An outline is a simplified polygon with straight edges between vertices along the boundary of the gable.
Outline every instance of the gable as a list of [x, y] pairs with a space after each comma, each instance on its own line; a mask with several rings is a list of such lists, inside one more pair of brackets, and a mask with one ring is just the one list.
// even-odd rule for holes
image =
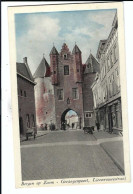
[[16, 63], [17, 67], [17, 73], [18, 73], [32, 81], [34, 80], [32, 79], [26, 66], [25, 63], [17, 63], [19, 62]]

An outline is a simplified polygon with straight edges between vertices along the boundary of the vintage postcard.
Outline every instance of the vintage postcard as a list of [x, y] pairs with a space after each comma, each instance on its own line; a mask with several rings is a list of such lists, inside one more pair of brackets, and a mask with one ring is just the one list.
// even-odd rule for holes
[[39, 187], [63, 185], [75, 185], [130, 182], [129, 142], [128, 137], [127, 101], [126, 90], [124, 32], [123, 2], [116, 3], [96, 3], [48, 5], [8, 7], [9, 31], [10, 55], [11, 76], [12, 98], [13, 126], [14, 144], [14, 160], [15, 166], [16, 188], [31, 187]]

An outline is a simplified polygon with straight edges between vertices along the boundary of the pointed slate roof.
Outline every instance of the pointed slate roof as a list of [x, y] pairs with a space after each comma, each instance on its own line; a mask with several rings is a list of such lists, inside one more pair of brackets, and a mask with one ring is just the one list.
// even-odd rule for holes
[[100, 66], [98, 62], [92, 54], [90, 54], [85, 64], [86, 67], [85, 68], [84, 74], [89, 73], [101, 72], [100, 71]]
[[38, 78], [41, 77], [39, 78], [48, 77], [50, 72], [50, 67], [45, 58], [43, 57], [38, 67], [33, 76], [34, 78]]
[[73, 49], [72, 54], [81, 53], [81, 52], [77, 45], [75, 45]]
[[33, 81], [33, 78], [29, 68], [28, 69], [28, 64], [16, 62], [18, 63], [16, 63], [17, 67], [17, 73], [20, 74], [30, 80]]
[[55, 47], [54, 45], [50, 53], [50, 55], [54, 54], [52, 55], [58, 55], [58, 52], [56, 48]]

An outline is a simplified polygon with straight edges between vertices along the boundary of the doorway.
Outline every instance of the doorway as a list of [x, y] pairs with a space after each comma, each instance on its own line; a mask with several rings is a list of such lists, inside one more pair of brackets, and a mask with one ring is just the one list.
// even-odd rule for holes
[[23, 121], [22, 117], [19, 117], [19, 123], [20, 135], [23, 134]]
[[109, 107], [108, 119], [109, 123], [109, 133], [112, 133], [113, 131], [113, 123], [112, 118], [111, 107]]
[[68, 109], [64, 111], [61, 117], [61, 130], [71, 130], [78, 129], [79, 127], [79, 118], [77, 114], [74, 110], [70, 109]]

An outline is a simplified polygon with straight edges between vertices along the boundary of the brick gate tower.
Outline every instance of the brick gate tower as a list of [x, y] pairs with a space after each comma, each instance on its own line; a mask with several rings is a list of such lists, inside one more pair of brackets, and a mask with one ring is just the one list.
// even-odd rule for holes
[[57, 129], [61, 129], [65, 120], [65, 116], [68, 111], [71, 110], [75, 111], [77, 113], [79, 120], [79, 128], [82, 128], [83, 124], [83, 118], [84, 116], [83, 111], [82, 80], [83, 73], [82, 66], [82, 59], [81, 52], [77, 45], [74, 46], [72, 53], [69, 50], [69, 49], [65, 42], [62, 47], [61, 51], [59, 54], [55, 47], [53, 47], [50, 53], [50, 57], [51, 77], [51, 81], [54, 88], [55, 106], [55, 118], [56, 122], [55, 124], [57, 128]]
[[77, 113], [78, 119], [76, 126], [76, 128], [83, 129], [83, 126], [95, 126], [95, 119], [93, 109], [94, 104], [93, 103], [93, 98], [91, 86], [95, 78], [97, 72], [99, 72], [99, 64], [93, 55], [91, 53], [84, 65], [82, 63], [82, 54], [76, 43], [71, 53], [66, 43], [64, 43], [60, 52], [58, 52], [54, 45], [50, 53], [50, 66], [44, 57], [44, 55], [34, 75], [34, 81], [36, 82], [35, 91], [36, 116], [37, 120], [37, 127], [46, 125], [50, 126], [49, 124], [53, 123], [56, 129], [66, 129], [66, 125], [67, 119], [66, 121], [67, 113], [71, 110]]

